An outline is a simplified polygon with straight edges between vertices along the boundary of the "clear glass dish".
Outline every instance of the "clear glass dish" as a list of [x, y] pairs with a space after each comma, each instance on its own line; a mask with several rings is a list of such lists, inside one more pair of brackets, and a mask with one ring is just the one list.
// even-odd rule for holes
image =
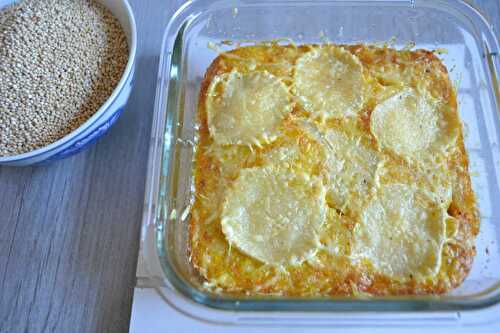
[[[186, 3], [173, 17], [166, 30], [161, 56], [148, 172], [138, 279], [138, 286], [156, 288], [165, 300], [192, 316], [214, 321], [246, 323], [255, 322], [297, 323], [302, 320], [306, 323], [322, 323], [329, 320], [356, 325], [361, 325], [372, 322], [405, 325], [413, 323], [421, 324], [429, 320], [445, 323], [465, 320], [464, 310], [491, 311], [500, 301], [500, 213], [494, 202], [500, 200], [500, 136], [498, 75], [500, 68], [498, 41], [489, 22], [472, 6], [465, 2], [453, 0], [363, 1], [268, 1], [264, 0], [218, 1], [199, 0]], [[218, 53], [206, 46], [229, 40], [244, 44], [250, 41], [266, 41], [281, 38], [299, 43], [380, 43], [392, 41], [397, 48], [415, 43], [416, 48], [448, 50], [441, 56], [458, 88], [459, 110], [462, 118], [473, 179], [481, 216], [481, 230], [477, 240], [477, 253], [471, 273], [460, 287], [446, 295], [418, 297], [325, 298], [241, 297], [209, 293], [203, 286], [203, 282], [193, 270], [188, 259], [187, 223], [184, 218], [190, 207], [191, 173], [196, 113], [200, 83], [207, 68]], [[223, 50], [235, 47], [222, 45]]]

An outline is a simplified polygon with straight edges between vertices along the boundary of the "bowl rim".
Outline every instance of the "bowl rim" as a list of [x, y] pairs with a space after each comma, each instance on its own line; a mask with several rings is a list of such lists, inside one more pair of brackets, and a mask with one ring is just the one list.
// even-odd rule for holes
[[135, 62], [137, 47], [137, 28], [135, 19], [132, 8], [127, 0], [122, 0], [125, 7], [131, 31], [130, 45], [129, 50], [128, 61], [124, 71], [118, 83], [111, 94], [100, 108], [88, 119], [85, 122], [68, 134], [54, 142], [50, 144], [25, 153], [1, 157], [0, 155], [0, 164], [4, 163], [19, 162], [34, 158], [46, 153], [49, 153], [68, 143], [77, 137], [103, 117], [108, 109], [125, 87], [125, 85], [131, 75], [133, 75], [132, 70]]

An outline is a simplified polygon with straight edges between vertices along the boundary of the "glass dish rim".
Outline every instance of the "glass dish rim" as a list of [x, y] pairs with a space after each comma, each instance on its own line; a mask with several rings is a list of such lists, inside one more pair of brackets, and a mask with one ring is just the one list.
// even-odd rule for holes
[[[340, 297], [291, 298], [231, 296], [219, 295], [214, 296], [205, 290], [200, 290], [186, 282], [177, 272], [166, 248], [165, 225], [169, 220], [167, 207], [162, 204], [162, 199], [167, 194], [159, 188], [161, 180], [168, 185], [171, 176], [169, 170], [172, 164], [169, 147], [172, 139], [169, 135], [174, 129], [173, 124], [177, 123], [179, 91], [176, 87], [179, 83], [179, 73], [181, 73], [183, 56], [183, 34], [187, 25], [195, 16], [189, 12], [204, 6], [214, 7], [229, 3], [235, 6], [243, 4], [267, 4], [266, 0], [255, 0], [223, 1], [191, 0], [179, 8], [170, 21], [165, 31], [161, 51], [152, 134], [154, 144], [150, 151], [146, 189], [145, 225], [149, 225], [153, 220], [156, 253], [163, 273], [163, 282], [171, 285], [184, 296], [198, 304], [220, 310], [257, 311], [353, 311], [360, 312], [449, 311], [477, 310], [500, 304], [500, 283], [468, 299], [460, 300], [468, 296], [461, 297], [431, 296], [397, 296], [358, 298]], [[463, 0], [459, 0], [452, 4], [457, 11], [462, 7], [469, 11], [468, 15], [474, 15], [476, 20], [487, 28], [483, 33], [487, 34], [485, 44], [488, 51], [488, 65], [492, 78], [497, 106], [500, 102], [498, 91], [498, 75], [500, 68], [498, 53], [498, 41], [488, 21], [478, 9]], [[368, 2], [364, 0], [323, 0], [319, 1], [303, 0], [280, 1], [272, 1], [277, 4], [312, 3], [319, 5], [329, 3], [362, 5]], [[415, 4], [415, 0], [398, 0], [394, 1], [376, 0], [377, 3], [392, 4]], [[437, 0], [432, 7], [443, 3], [450, 4], [448, 0]], [[163, 73], [169, 73], [168, 78], [164, 77]], [[426, 4], [427, 0], [416, 1]]]

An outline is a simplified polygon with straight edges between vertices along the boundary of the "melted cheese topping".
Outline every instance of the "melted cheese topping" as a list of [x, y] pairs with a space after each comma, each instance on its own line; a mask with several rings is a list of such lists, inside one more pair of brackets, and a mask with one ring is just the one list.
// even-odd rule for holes
[[296, 265], [315, 254], [319, 244], [319, 230], [325, 219], [325, 210], [324, 193], [320, 183], [305, 174], [298, 174], [274, 167], [244, 169], [227, 194], [223, 209], [221, 223], [223, 232], [230, 243], [235, 245], [245, 253], [267, 264], [276, 265], [290, 264]]
[[374, 266], [376, 270], [391, 277], [400, 279], [423, 278], [435, 275], [440, 267], [441, 257], [441, 251], [445, 240], [446, 210], [423, 191], [401, 184], [392, 184], [381, 187], [377, 197], [373, 199], [365, 210], [359, 223], [355, 226], [354, 235], [353, 257], [367, 260]]
[[349, 52], [340, 47], [336, 47], [330, 46], [313, 49], [298, 59], [295, 69], [294, 84], [296, 93], [305, 109], [313, 114], [318, 116], [323, 119], [328, 118], [341, 118], [347, 116], [355, 116], [362, 106], [364, 101], [365, 82], [362, 65], [356, 57]]
[[300, 126], [295, 126], [290, 128], [286, 133], [286, 140], [280, 141], [278, 145], [272, 149], [268, 151], [261, 157], [265, 165], [276, 165], [293, 170], [299, 170], [308, 174], [318, 176], [325, 160], [325, 151], [324, 147], [315, 137], [310, 135]]
[[[459, 285], [470, 269], [475, 252], [474, 241], [479, 225], [457, 109], [456, 96], [444, 66], [434, 54], [423, 50], [403, 51], [365, 45], [333, 46], [267, 44], [233, 49], [220, 55], [207, 71], [200, 95], [198, 140], [195, 153], [194, 200], [189, 220], [189, 255], [193, 266], [216, 292], [233, 294], [299, 296], [431, 294], [444, 293]], [[253, 120], [255, 108], [248, 108], [248, 102], [256, 97], [261, 88], [264, 98], [258, 113], [274, 115]], [[279, 110], [267, 108], [270, 98]]]
[[210, 133], [216, 143], [226, 145], [232, 144], [243, 145], [255, 145], [259, 146], [263, 143], [268, 143], [274, 141], [281, 131], [280, 126], [284, 118], [292, 109], [290, 96], [286, 85], [273, 75], [267, 72], [256, 72], [245, 74], [236, 71], [220, 75], [214, 78], [210, 86], [206, 102], [207, 117]]
[[328, 151], [325, 171], [328, 179], [329, 186], [327, 196], [328, 203], [343, 212], [346, 207], [350, 210], [357, 210], [362, 207], [364, 202], [369, 198], [374, 187], [376, 174], [380, 161], [375, 151], [365, 146], [357, 140], [349, 138], [338, 130], [331, 128], [326, 131], [324, 137], [327, 142], [326, 147]]
[[447, 158], [440, 155], [434, 155], [414, 161], [410, 163], [403, 161], [396, 161], [392, 159], [386, 159], [384, 162], [384, 167], [379, 169], [377, 176], [377, 181], [382, 184], [399, 183], [407, 185], [418, 184], [418, 187], [431, 195], [445, 207], [449, 206], [452, 200], [452, 181], [448, 171], [448, 167]]
[[438, 110], [441, 106], [439, 102], [427, 94], [422, 94], [411, 88], [407, 88], [377, 105], [371, 115], [370, 130], [382, 147], [387, 148], [404, 157], [412, 157], [425, 150], [443, 150], [456, 139], [458, 123], [451, 114], [446, 118], [447, 114]]

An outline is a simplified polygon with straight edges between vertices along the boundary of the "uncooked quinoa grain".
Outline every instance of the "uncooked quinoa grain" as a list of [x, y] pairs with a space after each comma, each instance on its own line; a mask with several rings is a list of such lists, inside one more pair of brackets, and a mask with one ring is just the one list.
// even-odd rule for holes
[[27, 152], [50, 144], [71, 132], [92, 116], [111, 94], [123, 74], [128, 58], [128, 47], [126, 37], [117, 19], [103, 6], [92, 0], [25, 0], [20, 3], [6, 8], [0, 11], [0, 156], [9, 156]]

